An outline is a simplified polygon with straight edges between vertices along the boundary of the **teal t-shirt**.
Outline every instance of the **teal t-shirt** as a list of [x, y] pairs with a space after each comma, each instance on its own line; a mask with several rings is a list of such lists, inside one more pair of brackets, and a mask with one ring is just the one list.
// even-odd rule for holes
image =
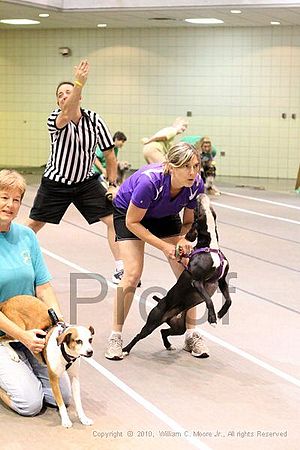
[[[104, 168], [106, 168], [106, 160], [102, 151], [98, 146], [95, 153], [95, 154]], [[92, 169], [94, 173], [102, 174], [100, 173], [102, 173], [97, 167], [95, 164], [93, 164]], [[114, 147], [114, 150], [116, 158], [117, 158], [119, 150], [117, 147]]]
[[[197, 142], [201, 140], [203, 136], [198, 135], [193, 135], [189, 136], [185, 136], [180, 140], [183, 142], [185, 142], [193, 145]], [[211, 154], [213, 158], [216, 156], [217, 152], [216, 146], [212, 145], [212, 150]], [[205, 153], [201, 153], [204, 157], [210, 154]]]
[[0, 232], [0, 302], [4, 301], [17, 295], [35, 295], [35, 287], [44, 284], [49, 281], [51, 277], [45, 264], [35, 233], [29, 228], [20, 224], [12, 223], [9, 232]]

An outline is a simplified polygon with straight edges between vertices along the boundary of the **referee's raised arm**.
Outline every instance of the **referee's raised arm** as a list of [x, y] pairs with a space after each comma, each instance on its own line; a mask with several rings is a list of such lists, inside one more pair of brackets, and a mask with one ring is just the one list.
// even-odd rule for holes
[[61, 110], [61, 111], [56, 120], [56, 126], [61, 129], [69, 122], [72, 121], [75, 123], [79, 122], [81, 116], [80, 103], [82, 90], [85, 83], [86, 83], [89, 71], [89, 64], [86, 60], [82, 60], [79, 65], [75, 67], [75, 78], [74, 82], [61, 82], [57, 88], [56, 93], [57, 103]]

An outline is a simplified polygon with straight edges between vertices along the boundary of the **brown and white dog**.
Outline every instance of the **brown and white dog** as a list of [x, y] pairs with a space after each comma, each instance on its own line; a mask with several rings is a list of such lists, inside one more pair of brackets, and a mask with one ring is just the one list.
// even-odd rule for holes
[[131, 168], [131, 164], [127, 161], [118, 161], [117, 170], [117, 183], [119, 187], [124, 181], [126, 177], [126, 172], [130, 170]]
[[[47, 307], [42, 301], [35, 297], [24, 295], [20, 295], [12, 298], [4, 302], [0, 303], [0, 311], [20, 327], [25, 330], [36, 329], [41, 329], [47, 331], [46, 342], [45, 346], [42, 352], [34, 355], [41, 363], [46, 363], [48, 370], [50, 382], [54, 397], [58, 406], [62, 425], [67, 428], [71, 427], [72, 423], [68, 415], [62, 396], [59, 384], [59, 379], [66, 369], [70, 379], [75, 406], [77, 414], [81, 423], [85, 425], [92, 425], [93, 421], [86, 416], [82, 407], [80, 392], [79, 374], [80, 356], [89, 357], [93, 356], [93, 350], [91, 345], [94, 332], [93, 327], [86, 328], [86, 327], [61, 323], [53, 326]], [[6, 334], [0, 337], [0, 345], [7, 345], [14, 360], [18, 361], [19, 357], [8, 343], [15, 340]]]

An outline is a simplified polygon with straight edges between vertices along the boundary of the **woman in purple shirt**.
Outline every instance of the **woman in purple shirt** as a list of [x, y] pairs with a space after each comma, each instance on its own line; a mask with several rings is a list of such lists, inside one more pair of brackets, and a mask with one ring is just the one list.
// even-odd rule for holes
[[[116, 235], [124, 265], [124, 273], [115, 299], [113, 317], [113, 326], [105, 355], [107, 359], [119, 360], [123, 359], [122, 346], [122, 328], [128, 313], [143, 270], [145, 242], [164, 252], [177, 279], [184, 268], [176, 260], [175, 254], [176, 244], [180, 245], [185, 253], [189, 253], [192, 248], [191, 242], [187, 241], [184, 237], [193, 222], [197, 195], [204, 192], [203, 182], [199, 174], [200, 168], [199, 154], [193, 145], [181, 142], [171, 147], [166, 157], [166, 162], [147, 165], [141, 168], [127, 179], [121, 186], [114, 201], [114, 224]], [[191, 352], [193, 356], [200, 357], [208, 356], [208, 350], [201, 336], [195, 329], [196, 309], [192, 308], [187, 315], [187, 335], [184, 349]], [[182, 222], [178, 213], [183, 210]]]

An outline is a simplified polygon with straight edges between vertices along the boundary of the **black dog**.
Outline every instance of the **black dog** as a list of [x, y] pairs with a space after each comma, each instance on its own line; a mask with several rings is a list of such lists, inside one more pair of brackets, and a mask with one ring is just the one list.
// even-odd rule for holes
[[194, 285], [205, 300], [208, 311], [208, 322], [214, 325], [217, 321], [216, 315], [211, 297], [214, 293], [218, 285], [225, 299], [225, 302], [222, 308], [218, 313], [218, 318], [222, 318], [228, 310], [231, 304], [231, 300], [227, 283], [226, 278], [229, 268], [229, 262], [219, 248], [215, 212], [211, 206], [207, 195], [202, 194], [197, 197], [197, 206], [195, 210], [193, 225], [187, 234], [186, 239], [191, 241], [198, 240], [190, 257], [188, 268], [192, 276]]
[[186, 239], [193, 241], [197, 238], [197, 243], [189, 261], [188, 270], [184, 270], [174, 286], [170, 289], [165, 297], [161, 299], [155, 296], [153, 298], [159, 303], [150, 312], [146, 323], [139, 334], [123, 349], [124, 354], [128, 354], [136, 343], [150, 334], [165, 321], [171, 328], [161, 330], [163, 342], [166, 349], [171, 349], [171, 345], [168, 339], [169, 335], [182, 335], [186, 330], [186, 314], [187, 310], [205, 301], [208, 311], [208, 321], [212, 324], [216, 323], [216, 315], [211, 297], [219, 285], [219, 287], [222, 293], [225, 298], [225, 302], [218, 313], [218, 318], [221, 319], [227, 312], [231, 304], [231, 300], [227, 283], [226, 278], [229, 268], [228, 261], [219, 249], [217, 231], [215, 222], [216, 218], [215, 214], [210, 205], [207, 195], [200, 195], [198, 198], [194, 221], [191, 230], [186, 234]]

